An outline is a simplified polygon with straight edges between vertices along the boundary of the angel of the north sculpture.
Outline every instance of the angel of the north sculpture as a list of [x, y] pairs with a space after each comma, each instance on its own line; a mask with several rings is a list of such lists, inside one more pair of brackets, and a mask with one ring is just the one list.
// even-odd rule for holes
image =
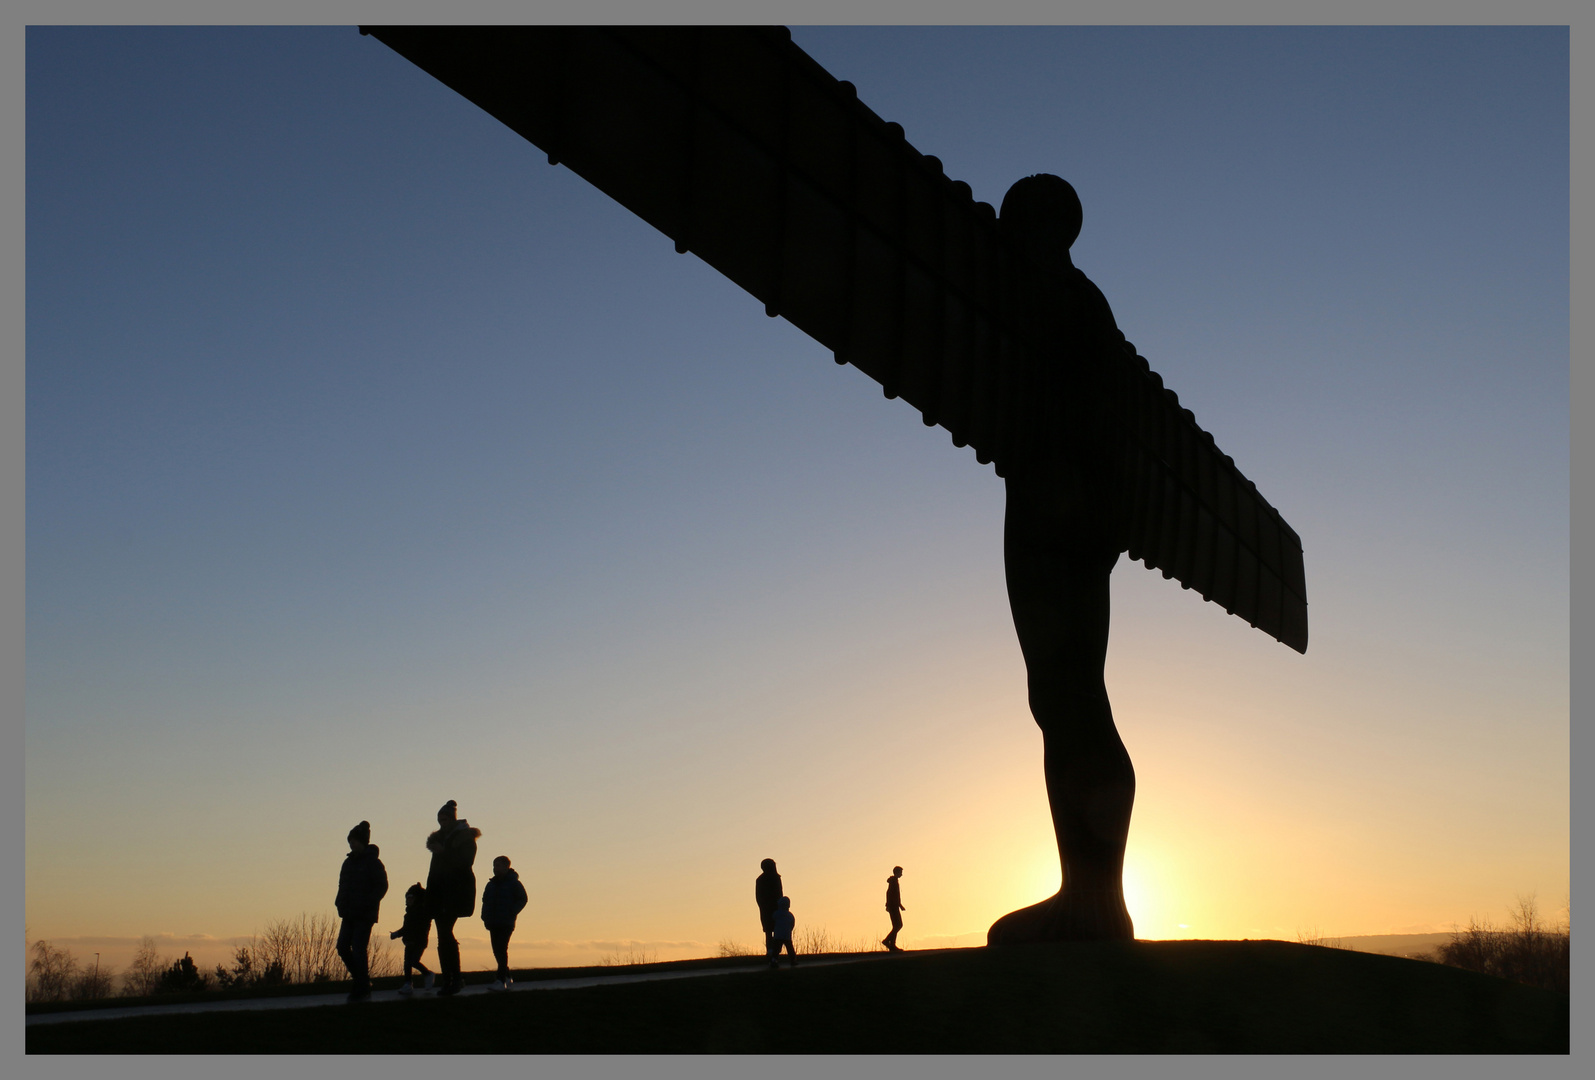
[[1059, 893], [996, 921], [988, 943], [1131, 938], [1134, 932], [1122, 892], [1122, 867], [1135, 788], [1133, 767], [1115, 726], [1104, 682], [1111, 571], [1123, 551], [1300, 652], [1308, 643], [1301, 541], [1120, 332], [1105, 297], [1069, 258], [1083, 215], [1072, 186], [1043, 173], [1015, 182], [998, 212], [905, 141], [902, 127], [882, 120], [794, 43], [785, 28], [370, 27], [362, 29], [483, 109], [668, 236], [824, 346], [916, 409], [1007, 482], [1004, 554], [1011, 611], [1027, 670], [1030, 708], [1044, 735], [1044, 773], [1062, 870]]

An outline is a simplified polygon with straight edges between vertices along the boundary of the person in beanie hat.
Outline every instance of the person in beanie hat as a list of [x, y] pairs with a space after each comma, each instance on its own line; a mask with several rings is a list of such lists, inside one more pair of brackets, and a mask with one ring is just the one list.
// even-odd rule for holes
[[425, 890], [421, 882], [416, 882], [405, 893], [406, 910], [403, 923], [400, 929], [390, 933], [390, 940], [402, 938], [404, 950], [403, 973], [406, 981], [398, 990], [399, 994], [407, 996], [413, 993], [412, 969], [421, 972], [425, 980], [423, 989], [432, 989], [434, 976], [420, 959], [429, 941], [431, 920], [427, 907]]
[[350, 851], [342, 864], [335, 904], [341, 923], [336, 946], [338, 954], [350, 973], [353, 985], [347, 1001], [352, 1003], [371, 999], [368, 967], [368, 949], [373, 928], [379, 917], [380, 903], [388, 890], [388, 879], [376, 845], [370, 843], [370, 823], [362, 820], [347, 835]]
[[508, 857], [500, 855], [493, 860], [493, 876], [487, 883], [482, 894], [481, 917], [489, 932], [492, 948], [497, 964], [497, 980], [488, 989], [505, 991], [510, 989], [512, 983], [507, 956], [508, 942], [514, 930], [517, 916], [528, 902], [527, 893]]
[[458, 993], [463, 987], [458, 943], [453, 933], [455, 922], [474, 913], [476, 905], [476, 881], [473, 868], [477, 850], [476, 840], [482, 832], [457, 816], [457, 803], [450, 799], [437, 813], [438, 829], [427, 837], [426, 846], [431, 853], [431, 862], [425, 889], [429, 911], [437, 927], [437, 949], [444, 985], [437, 990], [440, 997]]

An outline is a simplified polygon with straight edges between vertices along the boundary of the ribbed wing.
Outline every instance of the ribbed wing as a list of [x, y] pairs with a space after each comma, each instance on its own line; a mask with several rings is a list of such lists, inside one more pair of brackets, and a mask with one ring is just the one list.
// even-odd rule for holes
[[[479, 106], [673, 239], [679, 252], [691, 251], [794, 325], [918, 409], [927, 425], [940, 425], [1001, 473], [1017, 462], [1054, 452], [1069, 441], [1070, 391], [1005, 309], [1015, 264], [997, 236], [995, 211], [905, 141], [901, 126], [883, 121], [777, 28], [611, 27], [374, 27], [361, 28]], [[1297, 649], [1306, 651], [1306, 604], [1300, 540], [1129, 348], [1108, 360], [1120, 475], [1120, 522], [1129, 553]]]

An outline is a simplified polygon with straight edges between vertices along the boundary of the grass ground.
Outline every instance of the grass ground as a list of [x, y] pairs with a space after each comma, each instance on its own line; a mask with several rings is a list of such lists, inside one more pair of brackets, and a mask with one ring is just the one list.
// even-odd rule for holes
[[28, 1053], [908, 1053], [1262, 1052], [1277, 1053], [1568, 1053], [1570, 1000], [1565, 996], [1431, 963], [1279, 942], [1180, 942], [1068, 944], [1005, 949], [972, 949], [851, 964], [538, 993], [251, 1013], [191, 1014], [28, 1027]]

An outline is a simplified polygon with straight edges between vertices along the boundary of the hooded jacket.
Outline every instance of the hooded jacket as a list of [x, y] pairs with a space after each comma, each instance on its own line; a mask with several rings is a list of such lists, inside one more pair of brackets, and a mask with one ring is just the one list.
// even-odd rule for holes
[[476, 882], [473, 867], [477, 851], [476, 841], [482, 831], [470, 826], [466, 820], [460, 819], [435, 831], [427, 838], [426, 847], [432, 854], [426, 889], [429, 910], [435, 916], [468, 917], [474, 913], [476, 902]]
[[359, 851], [352, 851], [346, 855], [340, 871], [339, 886], [334, 905], [341, 919], [374, 923], [378, 921], [380, 903], [388, 889], [388, 880], [385, 868], [379, 857], [379, 848], [374, 844], [369, 844]]
[[527, 893], [516, 871], [511, 867], [502, 877], [497, 875], [490, 877], [483, 890], [481, 905], [481, 918], [488, 929], [506, 928], [513, 929], [518, 915], [528, 902]]

